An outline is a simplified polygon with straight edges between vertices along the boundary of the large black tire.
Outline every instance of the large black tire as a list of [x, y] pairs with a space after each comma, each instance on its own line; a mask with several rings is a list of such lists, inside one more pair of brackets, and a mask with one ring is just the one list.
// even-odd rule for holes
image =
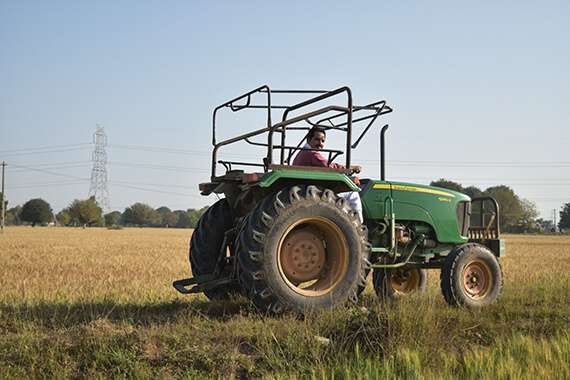
[[[205, 211], [199, 220], [191, 238], [189, 256], [192, 272], [194, 276], [200, 276], [214, 273], [216, 269], [217, 265], [221, 265], [220, 273], [227, 273], [231, 268], [224, 268], [225, 260], [220, 258], [225, 232], [229, 230], [233, 227], [234, 218], [230, 207], [226, 199], [221, 199]], [[209, 299], [214, 300], [227, 299], [231, 295], [239, 292], [239, 287], [228, 285], [223, 285], [203, 292]]]
[[488, 305], [495, 301], [500, 295], [503, 283], [503, 278], [500, 265], [494, 254], [485, 246], [474, 243], [468, 243], [456, 247], [449, 253], [444, 263], [440, 276], [442, 292], [447, 303], [454, 306], [461, 306], [472, 309], [480, 308]]
[[427, 270], [419, 268], [400, 268], [396, 269], [373, 269], [373, 283], [377, 296], [382, 300], [394, 300], [405, 296], [415, 292], [425, 292], [427, 288]]
[[350, 301], [356, 302], [359, 292], [366, 284], [366, 275], [370, 265], [368, 260], [370, 248], [367, 238], [367, 228], [360, 223], [358, 216], [342, 198], [337, 197], [333, 191], [312, 186], [293, 186], [263, 199], [249, 215], [240, 235], [238, 254], [240, 269], [240, 285], [259, 310], [276, 314], [288, 311], [303, 313], [342, 305]]

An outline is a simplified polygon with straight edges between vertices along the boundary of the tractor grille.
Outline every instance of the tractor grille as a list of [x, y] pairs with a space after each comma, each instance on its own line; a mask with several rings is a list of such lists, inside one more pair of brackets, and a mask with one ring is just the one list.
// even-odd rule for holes
[[468, 236], [468, 233], [470, 225], [471, 203], [466, 201], [462, 201], [457, 205], [456, 214], [457, 224], [459, 232], [461, 236]]

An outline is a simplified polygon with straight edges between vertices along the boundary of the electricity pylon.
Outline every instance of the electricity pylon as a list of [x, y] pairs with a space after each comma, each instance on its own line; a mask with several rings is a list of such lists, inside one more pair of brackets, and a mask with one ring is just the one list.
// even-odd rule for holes
[[91, 173], [91, 179], [89, 193], [89, 197], [94, 196], [99, 206], [106, 212], [110, 210], [108, 186], [107, 181], [108, 180], [106, 167], [107, 157], [105, 148], [107, 144], [107, 137], [104, 131], [104, 128], [98, 125], [96, 131], [93, 136], [93, 140], [95, 147], [92, 156], [93, 165]]

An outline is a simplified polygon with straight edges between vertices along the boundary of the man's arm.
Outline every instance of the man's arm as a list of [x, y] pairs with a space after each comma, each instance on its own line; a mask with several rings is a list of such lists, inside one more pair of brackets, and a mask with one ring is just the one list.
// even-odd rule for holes
[[330, 163], [330, 165], [328, 165], [328, 161], [325, 157], [325, 156], [320, 153], [315, 151], [311, 151], [311, 166], [329, 167], [335, 169], [342, 169], [346, 168], [343, 165], [335, 163]]
[[[320, 166], [327, 167], [328, 160], [321, 153], [317, 152], [310, 152], [315, 154], [311, 157], [313, 161], [311, 163], [312, 166]], [[328, 167], [335, 169], [343, 170], [347, 168], [344, 165], [332, 162]], [[360, 173], [362, 169], [361, 166], [357, 165], [352, 165], [350, 168], [352, 173]]]

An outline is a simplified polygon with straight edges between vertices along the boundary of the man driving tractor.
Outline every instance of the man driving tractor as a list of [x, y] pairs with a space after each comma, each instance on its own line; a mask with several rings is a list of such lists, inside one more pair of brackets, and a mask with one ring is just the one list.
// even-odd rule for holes
[[[302, 148], [293, 161], [293, 165], [300, 166], [331, 167], [329, 168], [344, 170], [346, 166], [332, 162], [330, 163], [320, 152], [316, 151], [324, 148], [326, 137], [326, 132], [324, 128], [318, 126], [314, 126], [309, 131], [307, 135], [307, 142]], [[358, 212], [360, 221], [363, 222], [362, 207], [361, 201], [358, 192], [347, 192], [338, 194], [346, 199], [352, 209]], [[350, 168], [353, 173], [360, 173], [362, 168], [358, 165], [354, 165]]]

